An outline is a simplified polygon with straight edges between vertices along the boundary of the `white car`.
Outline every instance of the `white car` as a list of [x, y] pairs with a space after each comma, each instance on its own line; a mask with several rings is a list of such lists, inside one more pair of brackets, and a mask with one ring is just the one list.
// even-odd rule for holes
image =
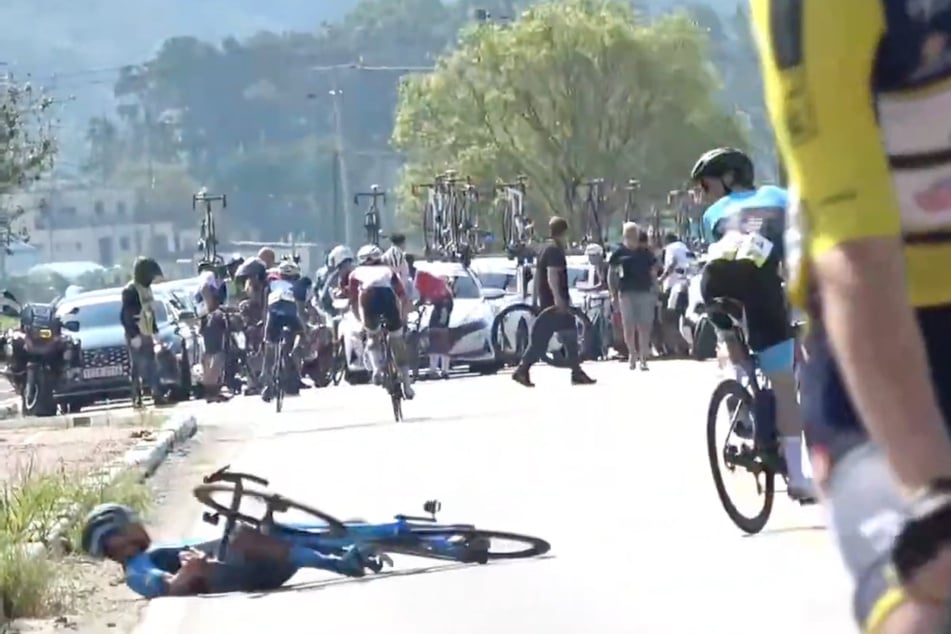
[[[483, 373], [495, 373], [501, 368], [491, 342], [491, 328], [498, 308], [495, 302], [505, 296], [503, 291], [483, 288], [478, 278], [459, 262], [431, 262], [418, 260], [415, 264], [416, 268], [438, 276], [450, 277], [454, 298], [454, 304], [450, 319], [450, 335], [452, 342], [450, 356], [452, 366], [467, 366], [472, 371]], [[346, 378], [349, 383], [362, 383], [368, 380], [368, 370], [363, 359], [365, 338], [362, 326], [352, 312], [347, 311], [340, 321], [338, 335], [342, 341], [347, 362]], [[418, 330], [423, 341], [428, 340], [427, 333], [432, 307], [426, 305], [419, 311], [414, 311], [409, 315], [407, 327], [408, 331]]]

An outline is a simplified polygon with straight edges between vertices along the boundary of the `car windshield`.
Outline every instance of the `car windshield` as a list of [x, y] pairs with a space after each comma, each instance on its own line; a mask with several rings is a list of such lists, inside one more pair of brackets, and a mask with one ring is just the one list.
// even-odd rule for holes
[[473, 279], [467, 275], [460, 275], [452, 277], [452, 289], [454, 298], [459, 299], [477, 299], [481, 298], [480, 289]]
[[59, 315], [66, 321], [78, 321], [80, 330], [112, 326], [119, 327], [120, 323], [119, 319], [121, 307], [121, 302], [119, 298], [115, 298], [96, 303], [80, 304], [78, 313], [71, 315], [66, 314], [75, 304], [64, 304], [59, 310]]
[[502, 272], [486, 272], [478, 274], [484, 288], [500, 289], [509, 292], [515, 292], [517, 283], [516, 280], [516, 275]]

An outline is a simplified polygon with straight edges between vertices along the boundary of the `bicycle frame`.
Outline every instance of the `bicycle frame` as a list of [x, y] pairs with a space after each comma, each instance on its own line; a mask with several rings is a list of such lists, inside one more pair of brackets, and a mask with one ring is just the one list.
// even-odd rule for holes
[[576, 198], [579, 189], [584, 187], [585, 193], [583, 204], [585, 215], [585, 231], [582, 241], [584, 245], [594, 243], [603, 246], [607, 240], [603, 233], [601, 218], [602, 204], [604, 200], [603, 192], [604, 178], [596, 178], [577, 183], [572, 187], [571, 198]]
[[[420, 544], [436, 547], [435, 555], [439, 556], [438, 550], [443, 548], [446, 556], [458, 551], [458, 547], [447, 543], [447, 538], [440, 535], [427, 536], [424, 531], [435, 532], [444, 531], [448, 533], [455, 530], [462, 531], [473, 530], [475, 526], [466, 524], [439, 524], [428, 518], [419, 518], [397, 515], [395, 521], [375, 524], [360, 522], [343, 522], [348, 530], [347, 536], [337, 537], [316, 532], [327, 526], [319, 523], [289, 525], [275, 524], [275, 536], [295, 546], [300, 546], [325, 552], [342, 551], [354, 546], [373, 548], [373, 542], [386, 542], [385, 551], [412, 555], [418, 553]], [[406, 541], [404, 549], [393, 541]]]
[[385, 327], [382, 327], [381, 340], [381, 345], [383, 354], [384, 374], [384, 381], [383, 385], [390, 396], [393, 409], [394, 418], [398, 423], [402, 418], [402, 408], [401, 404], [403, 397], [403, 391], [398, 368], [390, 345], [389, 334]]

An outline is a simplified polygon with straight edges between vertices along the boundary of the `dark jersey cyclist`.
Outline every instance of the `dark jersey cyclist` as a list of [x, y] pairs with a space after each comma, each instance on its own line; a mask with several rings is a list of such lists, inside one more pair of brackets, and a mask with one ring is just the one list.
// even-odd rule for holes
[[[785, 461], [789, 480], [788, 494], [797, 500], [812, 499], [812, 482], [803, 472], [802, 421], [798, 403], [794, 366], [794, 339], [780, 271], [785, 214], [786, 191], [772, 186], [754, 187], [754, 170], [752, 162], [744, 152], [734, 148], [718, 148], [701, 155], [690, 176], [703, 190], [705, 197], [714, 201], [703, 215], [704, 238], [711, 243], [707, 255], [707, 261], [701, 275], [701, 291], [707, 304], [717, 298], [727, 298], [738, 302], [744, 307], [748, 333], [748, 344], [757, 358], [757, 365], [770, 379], [776, 398], [776, 422], [781, 452]], [[729, 335], [731, 324], [714, 318], [719, 340], [726, 346], [735, 364], [744, 353]]]
[[217, 561], [214, 556], [220, 540], [156, 547], [134, 511], [122, 504], [100, 504], [87, 515], [82, 533], [81, 545], [84, 552], [95, 559], [107, 558], [123, 566], [127, 585], [138, 594], [146, 598], [212, 593], [267, 590], [281, 587], [299, 568], [315, 568], [353, 577], [363, 577], [367, 568], [377, 570], [376, 562], [365, 560], [355, 548], [348, 550], [342, 557], [321, 552], [315, 548], [288, 543], [245, 527], [234, 534], [230, 542], [225, 561]]
[[829, 503], [834, 534], [855, 582], [854, 610], [865, 631], [902, 634], [943, 632], [942, 605], [951, 593], [951, 548], [941, 546], [951, 532], [948, 498], [951, 479], [951, 209], [951, 3], [898, 0], [781, 1], [753, 0], [753, 23], [761, 54], [767, 102], [782, 154], [798, 199], [790, 208], [786, 250], [793, 299], [810, 314], [807, 361], [802, 370], [802, 399], [816, 476]]

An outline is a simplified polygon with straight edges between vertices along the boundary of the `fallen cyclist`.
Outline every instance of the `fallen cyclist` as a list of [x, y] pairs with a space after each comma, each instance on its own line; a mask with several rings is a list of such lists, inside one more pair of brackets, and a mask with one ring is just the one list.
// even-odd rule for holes
[[214, 593], [261, 591], [279, 588], [301, 568], [320, 569], [351, 577], [363, 577], [367, 571], [380, 572], [386, 557], [364, 557], [356, 547], [347, 548], [340, 555], [286, 542], [243, 525], [237, 528], [229, 540], [225, 561], [219, 561], [214, 557], [221, 539], [192, 544], [184, 543], [153, 547], [151, 538], [135, 511], [123, 504], [100, 504], [87, 515], [82, 533], [81, 548], [90, 556], [97, 559], [109, 559], [123, 566], [127, 585], [135, 592], [146, 598]]

